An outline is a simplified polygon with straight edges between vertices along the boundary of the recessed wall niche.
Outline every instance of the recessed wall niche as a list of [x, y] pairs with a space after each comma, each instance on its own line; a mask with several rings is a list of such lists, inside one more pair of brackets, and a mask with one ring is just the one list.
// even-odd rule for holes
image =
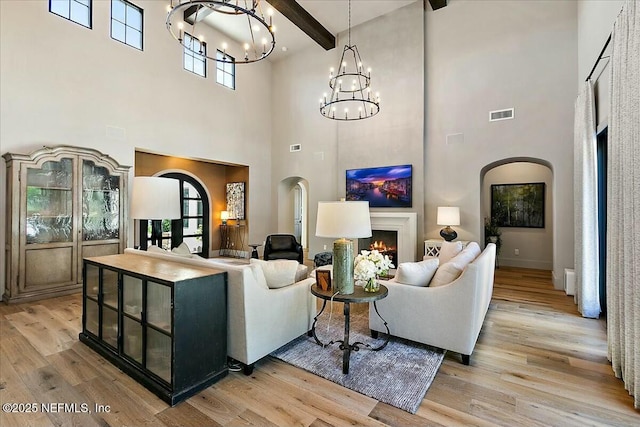
[[152, 153], [136, 150], [135, 153], [134, 176], [153, 176], [171, 172], [180, 172], [192, 176], [202, 183], [209, 198], [210, 206], [210, 244], [209, 253], [211, 257], [220, 250], [221, 244], [219, 227], [221, 223], [220, 212], [226, 209], [226, 184], [233, 182], [245, 182], [245, 208], [244, 231], [245, 235], [243, 241], [247, 242], [250, 214], [249, 197], [249, 166], [218, 162], [214, 160], [192, 159], [182, 157]]

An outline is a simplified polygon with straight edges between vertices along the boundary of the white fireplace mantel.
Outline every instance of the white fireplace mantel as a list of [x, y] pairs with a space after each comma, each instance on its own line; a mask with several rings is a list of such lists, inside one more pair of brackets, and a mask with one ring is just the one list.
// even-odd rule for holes
[[413, 212], [370, 212], [372, 230], [397, 231], [397, 239], [398, 261], [396, 265], [402, 262], [414, 262], [417, 258], [417, 213]]

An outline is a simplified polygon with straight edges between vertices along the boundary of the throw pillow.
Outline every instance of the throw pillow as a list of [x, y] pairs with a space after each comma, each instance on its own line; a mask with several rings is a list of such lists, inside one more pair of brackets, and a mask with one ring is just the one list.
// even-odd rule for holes
[[436, 287], [448, 284], [458, 278], [461, 274], [463, 270], [457, 263], [451, 261], [442, 265], [438, 268], [429, 285], [429, 287]]
[[156, 245], [151, 245], [147, 248], [147, 252], [168, 254], [167, 253], [168, 251]]
[[294, 260], [277, 260], [267, 261], [256, 259], [251, 259], [249, 263], [261, 266], [267, 285], [270, 289], [274, 289], [284, 287], [294, 283], [299, 263]]
[[443, 241], [441, 246], [439, 255], [440, 265], [447, 263], [449, 261], [463, 250], [462, 242], [451, 242]]
[[471, 242], [464, 248], [463, 252], [466, 252], [465, 251], [469, 253], [473, 256], [472, 260], [476, 258], [480, 255], [481, 251], [481, 250], [478, 243], [476, 242]]
[[480, 253], [479, 245], [475, 242], [470, 242], [465, 249], [450, 260], [450, 261], [439, 267], [429, 286], [432, 287], [442, 286], [451, 282], [459, 277], [468, 264], [472, 262]]
[[410, 262], [400, 263], [397, 269], [395, 277], [395, 281], [402, 284], [424, 287], [428, 285], [439, 266], [439, 258], [432, 258], [418, 262]]
[[262, 269], [260, 265], [254, 263], [254, 264], [249, 265], [249, 267], [257, 283], [261, 288], [268, 289], [268, 286]]
[[172, 249], [171, 252], [174, 256], [175, 255], [183, 257], [187, 257], [190, 258], [191, 256], [192, 255], [188, 246], [186, 243], [182, 242], [180, 245]]

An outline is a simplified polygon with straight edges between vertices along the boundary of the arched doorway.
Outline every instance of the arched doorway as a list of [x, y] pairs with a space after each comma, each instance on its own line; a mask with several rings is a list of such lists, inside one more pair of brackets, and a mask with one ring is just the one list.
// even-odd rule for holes
[[[550, 164], [544, 160], [532, 158], [511, 158], [494, 162], [486, 166], [481, 170], [480, 183], [480, 216], [485, 222], [492, 218], [492, 196], [501, 188], [508, 186], [515, 188], [526, 187], [526, 184], [543, 184], [544, 193], [542, 213], [544, 221], [542, 225], [524, 225], [512, 226], [504, 225], [500, 227], [501, 237], [501, 243], [498, 256], [498, 265], [547, 270], [553, 270], [554, 259], [553, 255], [554, 241], [554, 180], [553, 171]], [[481, 234], [483, 242], [487, 238], [483, 229]]]
[[300, 177], [289, 177], [280, 181], [278, 185], [278, 209], [277, 216], [278, 232], [296, 235], [297, 240], [302, 244], [303, 248], [308, 248], [308, 181]]
[[152, 221], [140, 220], [140, 236], [141, 248], [146, 249], [152, 242], [152, 229], [157, 229], [155, 235], [161, 236], [156, 244], [164, 249], [169, 250], [178, 246], [183, 242], [187, 244], [191, 253], [207, 258], [209, 254], [210, 219], [209, 197], [202, 183], [194, 177], [184, 172], [161, 172], [155, 176], [159, 176], [179, 180], [181, 211], [181, 218], [173, 220], [156, 220]]

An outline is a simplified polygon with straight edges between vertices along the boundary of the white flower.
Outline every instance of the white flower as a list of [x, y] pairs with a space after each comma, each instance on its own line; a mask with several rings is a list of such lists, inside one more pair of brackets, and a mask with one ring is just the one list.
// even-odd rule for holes
[[376, 273], [376, 267], [375, 263], [367, 259], [362, 259], [355, 265], [354, 272], [354, 276], [356, 280], [367, 280], [375, 277]]
[[386, 275], [390, 268], [394, 268], [393, 264], [387, 255], [382, 255], [376, 250], [371, 251], [363, 250], [355, 259], [354, 276], [356, 280], [367, 280], [377, 276]]

